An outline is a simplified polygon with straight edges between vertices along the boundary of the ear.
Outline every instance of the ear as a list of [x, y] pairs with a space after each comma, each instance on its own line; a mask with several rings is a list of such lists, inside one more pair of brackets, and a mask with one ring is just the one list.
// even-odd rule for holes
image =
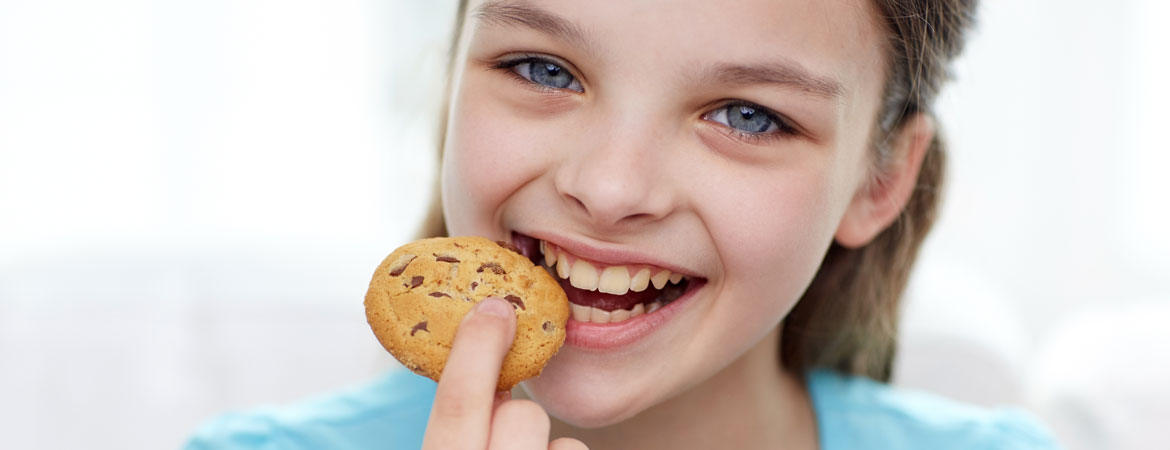
[[914, 191], [922, 161], [935, 133], [934, 120], [928, 114], [918, 113], [905, 121], [896, 132], [891, 150], [892, 159], [885, 175], [862, 184], [855, 194], [842, 219], [835, 236], [836, 243], [848, 248], [858, 248], [867, 244], [896, 220]]

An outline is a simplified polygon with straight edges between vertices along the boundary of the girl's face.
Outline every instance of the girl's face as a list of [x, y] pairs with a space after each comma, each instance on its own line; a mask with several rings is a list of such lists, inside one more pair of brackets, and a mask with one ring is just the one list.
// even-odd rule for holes
[[[692, 388], [727, 367], [775, 329], [806, 288], [869, 176], [868, 142], [884, 77], [880, 28], [867, 0], [750, 0], [731, 2], [652, 0], [601, 2], [515, 0], [471, 2], [460, 48], [442, 172], [443, 209], [451, 235], [480, 235], [513, 241], [542, 264], [541, 248], [554, 255], [552, 271], [570, 275], [563, 283], [575, 308], [565, 345], [538, 378], [526, 382], [523, 388], [555, 417], [579, 427], [598, 427], [618, 422]], [[682, 274], [684, 281], [655, 288], [669, 274]]]

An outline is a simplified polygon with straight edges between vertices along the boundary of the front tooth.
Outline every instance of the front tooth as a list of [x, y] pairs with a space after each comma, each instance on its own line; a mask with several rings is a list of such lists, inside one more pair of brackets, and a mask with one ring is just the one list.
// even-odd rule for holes
[[598, 308], [594, 308], [590, 307], [590, 321], [594, 323], [604, 324], [605, 323], [609, 323], [611, 320], [611, 313]]
[[619, 322], [624, 321], [630, 318], [631, 310], [620, 309], [610, 312], [610, 322]]
[[541, 244], [541, 251], [544, 256], [545, 265], [549, 267], [553, 267], [557, 260], [556, 253], [550, 250], [542, 239]]
[[602, 271], [598, 285], [598, 290], [601, 292], [616, 295], [623, 295], [627, 293], [630, 288], [631, 282], [627, 268], [624, 266], [610, 266]]
[[570, 277], [571, 269], [569, 262], [567, 258], [564, 253], [559, 253], [557, 257], [556, 267], [558, 276], [563, 279], [567, 279]]
[[586, 306], [570, 303], [571, 307], [572, 315], [575, 320], [582, 322], [589, 322], [591, 319], [591, 314], [590, 310], [593, 308]]
[[647, 268], [643, 268], [634, 275], [631, 279], [629, 289], [635, 292], [642, 292], [648, 287], [650, 279], [650, 269]]
[[672, 284], [677, 284], [682, 279], [683, 275], [678, 273], [672, 273], [669, 278], [669, 282]]
[[645, 307], [643, 304], [639, 303], [631, 310], [629, 318], [637, 317], [645, 312]]
[[662, 289], [666, 284], [670, 276], [670, 270], [662, 270], [651, 277], [651, 281], [656, 289]]
[[596, 291], [599, 279], [599, 274], [592, 264], [584, 260], [579, 260], [573, 265], [570, 277], [570, 282], [572, 286], [583, 290]]

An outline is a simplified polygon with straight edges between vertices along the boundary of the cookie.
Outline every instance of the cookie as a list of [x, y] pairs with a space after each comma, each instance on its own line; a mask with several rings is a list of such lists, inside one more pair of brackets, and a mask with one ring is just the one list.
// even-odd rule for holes
[[517, 317], [517, 327], [514, 341], [504, 360], [497, 386], [500, 391], [510, 390], [519, 381], [539, 375], [548, 361], [563, 344], [570, 307], [565, 293], [552, 276], [509, 244], [478, 237], [424, 239], [407, 244], [395, 250], [376, 269], [365, 298], [367, 321], [382, 346], [404, 365], [420, 375], [439, 380], [458, 326], [464, 316], [477, 303], [488, 297], [502, 298], [511, 302]]

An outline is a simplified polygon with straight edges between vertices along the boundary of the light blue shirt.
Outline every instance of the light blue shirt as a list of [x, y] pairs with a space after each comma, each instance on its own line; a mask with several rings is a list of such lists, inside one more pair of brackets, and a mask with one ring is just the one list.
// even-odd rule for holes
[[[1046, 430], [1025, 412], [1011, 408], [984, 409], [959, 403], [928, 394], [897, 389], [862, 377], [845, 376], [826, 371], [812, 371], [806, 379], [817, 419], [821, 450], [893, 449], [922, 450], [956, 449], [967, 450], [998, 449], [1035, 450], [1060, 448]], [[188, 443], [184, 450], [225, 449], [272, 450], [276, 449], [369, 450], [420, 448], [436, 386], [433, 381], [399, 369], [370, 383], [285, 406], [262, 408], [223, 415], [203, 425]]]

